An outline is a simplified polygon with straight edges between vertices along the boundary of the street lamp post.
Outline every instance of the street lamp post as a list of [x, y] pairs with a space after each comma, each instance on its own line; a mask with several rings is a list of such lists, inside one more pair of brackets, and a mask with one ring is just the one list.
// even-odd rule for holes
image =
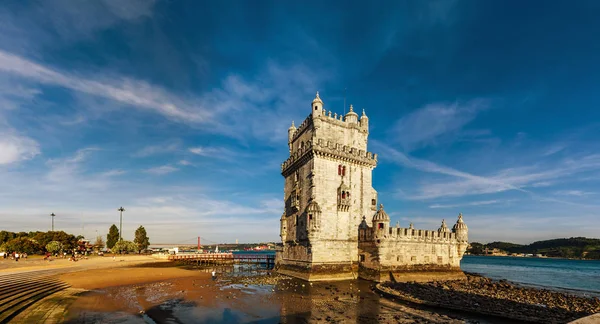
[[54, 230], [54, 217], [57, 216], [53, 213], [50, 214], [50, 215], [52, 218], [52, 233]]
[[119, 236], [119, 241], [122, 241], [122, 217], [123, 211], [125, 211], [126, 210], [122, 207], [121, 207], [117, 210], [120, 211], [120, 219]]

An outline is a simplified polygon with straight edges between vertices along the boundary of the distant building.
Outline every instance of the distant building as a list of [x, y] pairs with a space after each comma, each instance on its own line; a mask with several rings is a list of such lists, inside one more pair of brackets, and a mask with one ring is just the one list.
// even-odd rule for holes
[[377, 155], [367, 151], [369, 121], [364, 109], [360, 118], [351, 105], [348, 113], [343, 115], [325, 111], [318, 92], [311, 105], [311, 114], [296, 128], [293, 122], [288, 131], [289, 158], [282, 164], [282, 174], [285, 178], [284, 192], [285, 198], [285, 207], [280, 223], [280, 234], [283, 245], [276, 253], [276, 263], [279, 272], [310, 281], [321, 280], [351, 279], [357, 276], [372, 280], [383, 281], [390, 279], [390, 274], [406, 279], [419, 277], [426, 273], [430, 275], [438, 273], [445, 277], [462, 274], [459, 263], [467, 247], [467, 227], [461, 215], [451, 231], [444, 222], [438, 231], [416, 230], [411, 226], [407, 228], [390, 228], [389, 219], [381, 204], [377, 210], [377, 193], [372, 186], [372, 172], [377, 164]]

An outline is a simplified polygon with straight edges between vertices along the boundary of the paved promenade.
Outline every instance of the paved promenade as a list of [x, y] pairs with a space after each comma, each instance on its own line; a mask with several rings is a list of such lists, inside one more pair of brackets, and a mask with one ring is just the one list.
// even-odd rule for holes
[[17, 262], [9, 259], [0, 259], [0, 323], [59, 323], [65, 319], [67, 309], [80, 293], [87, 290], [72, 287], [59, 276], [74, 272], [84, 272], [89, 270], [119, 268], [148, 263], [162, 262], [148, 256], [134, 256], [100, 257], [93, 257], [74, 262], [67, 259], [55, 259], [51, 261], [45, 261], [40, 258], [23, 259]]

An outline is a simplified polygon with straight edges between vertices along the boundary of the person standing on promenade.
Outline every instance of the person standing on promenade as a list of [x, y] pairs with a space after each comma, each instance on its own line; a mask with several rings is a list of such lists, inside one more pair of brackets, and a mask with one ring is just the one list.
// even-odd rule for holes
[[216, 272], [214, 269], [211, 274], [212, 274], [212, 280], [215, 281], [216, 279]]

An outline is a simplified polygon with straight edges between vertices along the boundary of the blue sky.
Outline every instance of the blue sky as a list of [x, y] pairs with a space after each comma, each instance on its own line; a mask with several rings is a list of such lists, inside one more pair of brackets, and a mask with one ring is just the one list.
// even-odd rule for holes
[[153, 243], [193, 243], [197, 235], [209, 242], [277, 240], [284, 193], [280, 165], [287, 157], [287, 129], [292, 119], [299, 123], [308, 115], [315, 92], [319, 90], [326, 109], [342, 113], [345, 87], [347, 103], [366, 110], [371, 126], [369, 150], [379, 154], [379, 164], [374, 173], [374, 185], [394, 224], [436, 229], [443, 218], [453, 222], [461, 211], [470, 229], [470, 240], [528, 242], [547, 238], [578, 236], [599, 237], [600, 195], [600, 41], [599, 3], [595, 1], [553, 1], [543, 3], [512, 1], [382, 1], [373, 6], [358, 2], [202, 1], [92, 1], [75, 4], [70, 0], [48, 1], [11, 1], [0, 4], [0, 228], [11, 230], [48, 230], [51, 212], [57, 213], [56, 228], [92, 237], [106, 233], [110, 225], [119, 221], [118, 206], [125, 206], [124, 237], [131, 239], [136, 227], [144, 224]]

